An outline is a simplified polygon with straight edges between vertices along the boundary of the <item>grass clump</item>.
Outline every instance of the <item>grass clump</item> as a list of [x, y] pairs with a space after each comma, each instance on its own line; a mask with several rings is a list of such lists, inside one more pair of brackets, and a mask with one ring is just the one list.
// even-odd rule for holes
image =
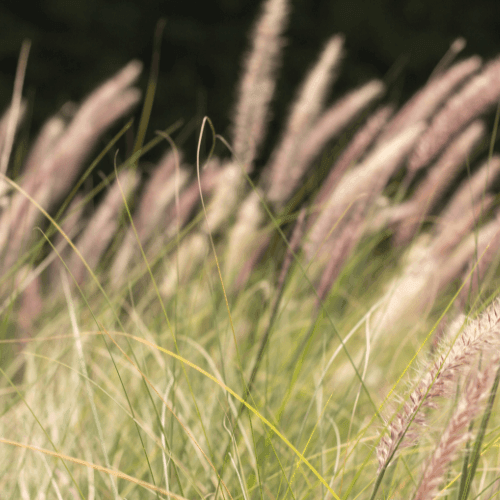
[[[253, 32], [234, 111], [232, 138], [218, 136], [208, 117], [201, 124], [196, 166], [187, 164], [176, 142], [183, 124], [174, 124], [144, 143], [156, 85], [157, 57], [153, 66], [135, 144], [123, 160], [116, 155], [116, 145], [131, 127], [129, 122], [91, 162], [99, 137], [141, 101], [140, 91], [133, 86], [142, 66], [135, 60], [91, 94], [80, 107], [69, 105], [48, 121], [18, 167], [10, 152], [24, 111], [22, 80], [30, 46], [23, 46], [12, 103], [0, 123], [1, 167], [0, 260], [2, 287], [0, 438], [1, 486], [6, 498], [368, 498], [491, 498], [498, 492], [497, 421], [495, 399], [499, 379], [500, 307], [496, 285], [500, 236], [494, 191], [500, 160], [494, 152], [498, 113], [490, 130], [488, 121], [500, 97], [500, 59], [484, 63], [477, 56], [453, 63], [454, 50], [443, 59], [426, 86], [399, 110], [384, 102], [385, 86], [381, 81], [367, 82], [328, 106], [328, 91], [343, 61], [343, 36], [330, 38], [299, 89], [280, 139], [262, 172], [255, 172], [255, 161], [265, 136], [289, 8], [287, 0], [266, 0]], [[115, 171], [91, 190], [85, 180], [112, 152]], [[151, 148], [164, 148], [164, 155], [146, 179], [137, 168]]]

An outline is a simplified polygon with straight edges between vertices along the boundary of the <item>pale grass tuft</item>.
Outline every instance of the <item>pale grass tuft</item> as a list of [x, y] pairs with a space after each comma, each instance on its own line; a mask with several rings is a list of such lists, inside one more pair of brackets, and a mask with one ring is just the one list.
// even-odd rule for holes
[[407, 244], [416, 233], [425, 216], [433, 207], [436, 202], [442, 195], [453, 179], [457, 174], [459, 168], [463, 168], [473, 149], [484, 136], [486, 128], [482, 121], [475, 121], [449, 145], [435, 164], [429, 171], [425, 179], [418, 187], [412, 197], [407, 203], [412, 205], [411, 216], [400, 224], [395, 233], [394, 244], [399, 245]]
[[[221, 166], [216, 178], [211, 200], [207, 212], [207, 224], [203, 226], [200, 233], [182, 241], [177, 251], [179, 255], [179, 265], [182, 279], [188, 279], [191, 272], [195, 270], [203, 258], [208, 247], [208, 231], [213, 233], [224, 229], [232, 209], [236, 207], [243, 188], [243, 179], [240, 167], [236, 162], [227, 162]], [[163, 279], [162, 292], [166, 297], [174, 292], [177, 285], [177, 272], [175, 266], [167, 271], [167, 276]], [[192, 190], [193, 201], [199, 200], [199, 188], [196, 180]], [[168, 232], [173, 236], [172, 231], [176, 226], [175, 219]], [[190, 256], [185, 259], [185, 255]]]
[[286, 199], [290, 196], [303, 175], [307, 170], [315, 156], [319, 154], [327, 142], [336, 136], [360, 113], [374, 100], [380, 97], [385, 89], [384, 85], [379, 81], [375, 80], [366, 84], [362, 87], [351, 92], [338, 101], [327, 109], [319, 118], [305, 138], [297, 153], [294, 166], [290, 171], [290, 175], [294, 177], [288, 181], [290, 185], [289, 192], [283, 195]]
[[[188, 187], [183, 190], [179, 197], [179, 203], [171, 203], [167, 209], [164, 218], [165, 223], [159, 226], [159, 234], [150, 241], [150, 245], [146, 248], [146, 256], [153, 258], [165, 250], [166, 245], [172, 246], [178, 233], [182, 230], [194, 211], [195, 207], [199, 205], [200, 199], [200, 187], [196, 178]], [[219, 186], [224, 170], [217, 158], [213, 158], [202, 170], [200, 179], [201, 189], [203, 196], [211, 195], [215, 189]], [[186, 266], [186, 274], [183, 279], [188, 278], [189, 269], [194, 270], [202, 257], [204, 256], [203, 252], [191, 252], [189, 239], [181, 240], [178, 248], [175, 246], [175, 251], [182, 255], [186, 250], [194, 261], [188, 266]], [[122, 276], [118, 275], [115, 278], [118, 282], [122, 280]], [[207, 235], [203, 232], [200, 236], [206, 239]], [[165, 289], [171, 289], [169, 284]]]
[[290, 238], [289, 244], [287, 248], [277, 283], [277, 289], [281, 290], [284, 285], [294, 258], [294, 254], [296, 255], [299, 250], [304, 231], [306, 212], [305, 208], [302, 208], [298, 216]]
[[331, 38], [324, 49], [318, 61], [306, 78], [293, 105], [282, 140], [273, 153], [271, 162], [267, 168], [267, 197], [274, 205], [281, 206], [295, 189], [297, 180], [304, 174], [296, 170], [295, 159], [301, 145], [320, 113], [326, 97], [329, 86], [335, 76], [335, 71], [341, 60], [342, 48], [344, 40], [342, 36], [338, 35]]
[[349, 213], [349, 219], [341, 225], [340, 231], [335, 231], [334, 238], [330, 238], [323, 252], [329, 256], [328, 261], [322, 273], [318, 289], [318, 295], [316, 299], [316, 309], [319, 309], [321, 303], [327, 296], [334, 283], [355, 246], [359, 241], [362, 235], [364, 228], [364, 222], [365, 208], [364, 203], [359, 202], [351, 209], [352, 215]]
[[[22, 180], [21, 185], [45, 210], [53, 208], [74, 183], [84, 161], [100, 136], [111, 124], [126, 113], [139, 101], [141, 94], [139, 90], [129, 87], [137, 78], [143, 66], [137, 61], [132, 61], [116, 75], [92, 93], [82, 105], [63, 135], [40, 164], [33, 174]], [[32, 229], [41, 216], [38, 210], [20, 193], [14, 193], [9, 209], [0, 218], [0, 250], [5, 251], [4, 268], [10, 267], [17, 259]]]
[[424, 129], [423, 123], [419, 123], [407, 128], [391, 140], [381, 144], [359, 165], [343, 177], [331, 194], [322, 211], [307, 237], [304, 249], [308, 260], [312, 259], [314, 255], [329, 232], [339, 220], [342, 214], [352, 201], [362, 196], [367, 198], [367, 204], [381, 193], [390, 177], [394, 173], [413, 146]]
[[36, 171], [47, 157], [50, 153], [51, 149], [54, 148], [65, 132], [67, 127], [67, 121], [64, 117], [73, 111], [74, 103], [66, 103], [58, 114], [49, 119], [43, 126], [36, 139], [25, 162], [23, 170], [23, 176], [27, 177], [31, 175], [36, 175]]
[[[118, 182], [115, 180], [105, 198], [99, 206], [93, 216], [88, 222], [85, 229], [78, 239], [76, 245], [82, 256], [92, 270], [98, 264], [107, 247], [113, 238], [117, 230], [119, 217], [124, 209], [124, 202]], [[126, 170], [119, 173], [118, 179], [125, 198], [129, 198], [137, 186], [139, 181], [139, 176], [137, 172], [130, 170]], [[84, 264], [76, 253], [73, 253], [68, 266], [76, 280], [81, 285], [86, 275], [86, 269]]]
[[258, 241], [258, 245], [251, 255], [244, 264], [239, 273], [236, 279], [235, 284], [235, 290], [238, 291], [242, 290], [248, 281], [252, 273], [257, 267], [257, 266], [262, 259], [268, 247], [271, 240], [271, 235], [268, 233], [260, 237]]
[[493, 206], [495, 200], [494, 196], [488, 193], [484, 195], [482, 199], [477, 201], [473, 207], [464, 207], [463, 211], [454, 218], [440, 218], [439, 224], [435, 224], [434, 237], [430, 247], [432, 253], [439, 256], [451, 254], [453, 249], [477, 226]]
[[469, 368], [476, 355], [486, 347], [495, 346], [497, 349], [500, 344], [500, 300], [497, 299], [476, 319], [469, 322], [453, 344], [449, 347], [443, 346], [442, 352], [430, 368], [426, 370], [422, 378], [403, 406], [402, 411], [395, 416], [387, 427], [388, 435], [383, 436], [377, 448], [377, 453], [379, 464], [379, 472], [385, 467], [392, 458], [397, 448], [410, 446], [418, 436], [418, 431], [414, 429], [409, 430], [411, 424], [423, 426], [426, 420], [423, 414], [424, 407], [437, 408], [436, 398], [442, 397], [447, 398], [452, 396], [458, 375], [462, 373]]
[[451, 221], [459, 217], [464, 211], [480, 202], [485, 193], [500, 174], [500, 156], [494, 155], [489, 159], [473, 174], [471, 178], [464, 181], [455, 192], [440, 217], [444, 221]]
[[448, 232], [446, 237], [454, 240], [454, 245], [442, 238], [440, 233], [433, 235], [427, 234], [420, 237], [415, 241], [404, 259], [405, 264], [401, 273], [392, 280], [382, 300], [385, 305], [374, 315], [374, 324], [380, 332], [390, 332], [401, 326], [402, 320], [406, 325], [412, 319], [422, 315], [423, 310], [432, 304], [438, 294], [444, 290], [456, 279], [462, 276], [463, 271], [476, 254], [480, 256], [489, 244], [492, 250], [500, 248], [500, 226], [498, 220], [493, 220], [480, 228], [477, 234], [468, 234], [464, 241], [459, 241], [453, 231]]
[[[134, 469], [144, 480], [150, 472], [174, 495], [212, 497], [221, 486], [216, 468], [241, 497], [275, 493], [290, 470], [290, 494], [298, 498], [331, 496], [362, 497], [372, 479], [363, 443], [373, 442], [372, 421], [380, 416], [371, 396], [414, 345], [421, 345], [419, 326], [435, 314], [468, 265], [483, 257], [475, 271], [481, 281], [499, 255], [500, 219], [483, 224], [493, 204], [492, 183], [500, 171], [500, 157], [494, 157], [461, 186], [430, 231], [422, 231], [407, 252], [393, 252], [393, 242], [380, 230], [406, 227], [410, 237], [442, 197], [485, 129], [474, 113], [489, 108], [493, 87], [471, 97], [495, 61], [474, 78], [482, 62], [476, 56], [446, 69], [460, 47], [460, 42], [444, 57], [426, 86], [389, 122], [394, 108], [385, 105], [362, 119], [332, 148], [333, 166], [310, 208], [307, 200], [292, 197], [320, 152], [385, 91], [381, 82], [371, 81], [324, 108], [342, 54], [342, 36], [332, 38], [300, 88], [279, 142], [256, 186], [250, 192], [245, 174], [251, 172], [265, 135], [288, 12], [288, 0], [265, 0], [262, 14], [254, 29], [233, 115], [231, 161], [213, 156], [193, 179], [175, 150], [164, 155], [130, 207], [135, 233], [123, 205], [139, 184], [136, 170], [122, 170], [119, 175], [124, 196], [115, 179], [91, 218], [79, 192], [60, 223], [114, 301], [106, 303], [88, 280], [87, 269], [60, 235], [54, 235], [55, 253], [46, 244], [40, 253], [24, 245], [41, 216], [13, 189], [0, 216], [0, 248], [15, 267], [2, 278], [15, 289], [0, 306], [6, 336], [11, 324], [27, 338], [15, 340], [28, 347], [8, 365], [4, 375], [21, 380], [1, 385], [4, 433], [17, 439], [3, 443], [0, 464], [8, 467], [3, 484], [18, 489], [23, 498], [47, 496], [52, 483], [56, 497], [77, 496], [76, 487], [58, 465], [43, 463], [35, 447], [48, 444], [34, 423], [30, 408], [58, 449], [77, 457], [106, 459], [108, 469]], [[134, 62], [94, 92], [78, 110], [69, 104], [46, 124], [30, 152], [19, 182], [46, 209], [54, 211], [75, 181], [100, 134], [139, 99], [139, 90], [130, 88], [140, 69]], [[380, 471], [372, 498], [398, 448], [415, 443], [428, 419], [426, 413], [455, 397], [459, 378], [500, 348], [500, 297], [477, 320], [460, 317], [441, 332], [435, 352], [384, 431], [377, 451]], [[487, 389], [483, 371], [466, 386], [466, 392], [425, 471], [418, 495], [434, 494]], [[406, 192], [396, 175], [419, 146], [444, 115], [457, 121], [451, 126], [442, 122], [436, 136], [442, 143], [423, 163], [410, 163], [408, 178], [434, 158], [438, 160], [408, 202], [400, 203]], [[70, 323], [53, 273], [62, 269], [56, 251], [73, 272], [86, 300], [69, 300]], [[413, 458], [402, 473], [399, 466], [384, 496], [408, 495]], [[76, 466], [75, 481], [90, 500], [106, 484]], [[130, 498], [142, 478], [120, 480], [118, 497]], [[274, 224], [292, 234], [282, 262], [277, 261], [276, 250], [284, 248]], [[143, 383], [165, 394], [160, 416]], [[402, 264], [386, 292], [375, 280]], [[96, 385], [94, 408], [82, 403], [82, 389]], [[145, 266], [150, 269], [165, 301], [157, 305]], [[145, 377], [140, 377], [125, 356], [139, 354]], [[339, 394], [338, 388], [357, 385], [353, 368], [366, 388]], [[277, 213], [270, 224], [260, 197]], [[96, 332], [92, 314], [107, 331], [105, 349], [102, 331]], [[244, 398], [253, 408], [233, 404], [247, 386]], [[339, 428], [345, 416], [350, 421], [346, 440]], [[231, 454], [223, 457], [226, 424]], [[334, 471], [325, 460], [336, 447]], [[273, 425], [256, 412], [277, 416]], [[208, 201], [206, 211], [200, 211], [200, 195]], [[173, 335], [181, 360], [171, 352]], [[304, 452], [300, 462], [292, 442]], [[229, 457], [234, 467], [219, 469]], [[309, 412], [316, 401], [319, 419]], [[257, 463], [272, 452], [263, 469]], [[140, 260], [139, 242], [149, 267]], [[30, 449], [16, 449], [28, 438]], [[102, 420], [102, 432], [91, 429]], [[77, 344], [69, 334], [74, 324]], [[129, 342], [126, 355], [119, 346]], [[366, 342], [359, 336], [365, 325]], [[15, 395], [18, 389], [28, 406]], [[337, 435], [328, 432], [328, 420]]]
[[488, 396], [500, 358], [496, 356], [485, 369], [478, 373], [467, 383], [456, 409], [448, 425], [442, 434], [439, 443], [430, 460], [426, 462], [423, 476], [414, 500], [432, 500], [438, 493], [438, 488], [444, 479], [447, 467], [455, 456], [459, 446], [472, 436], [468, 429], [473, 419], [478, 415], [482, 408], [482, 404]]
[[481, 73], [470, 80], [462, 89], [449, 99], [442, 109], [435, 117], [416, 148], [409, 162], [409, 171], [415, 171], [428, 164], [442, 149], [451, 138], [471, 121], [488, 110], [497, 103], [500, 96], [500, 58], [496, 58], [486, 65]]
[[186, 282], [207, 254], [209, 249], [209, 244], [206, 234], [194, 233], [183, 241], [181, 248], [173, 255], [168, 264], [165, 275], [160, 287], [160, 292], [166, 297], [171, 297], [175, 292], [178, 286]]
[[[11, 120], [11, 117], [14, 113], [11, 105], [4, 113], [0, 119], [0, 157], [3, 153], [4, 145], [6, 143], [6, 139], [8, 126]], [[5, 195], [11, 188], [6, 182], [0, 181], [0, 208], [3, 208], [8, 205], [8, 199]], [[23, 99], [20, 106], [17, 120], [16, 121], [16, 132], [22, 122], [26, 113], [27, 107], [27, 102]]]
[[[473, 252], [469, 250], [472, 254], [469, 260], [468, 266], [463, 271], [461, 282], [468, 281], [462, 289], [457, 300], [460, 305], [464, 308], [466, 304], [468, 296], [475, 298], [478, 296], [479, 290], [485, 279], [488, 272], [497, 268], [493, 264], [498, 265], [499, 252], [500, 248], [500, 221], [497, 214], [497, 222], [490, 223], [490, 228], [487, 226], [481, 229], [480, 235], [486, 234], [479, 243], [481, 244]], [[472, 249], [472, 239], [469, 235], [469, 249]], [[476, 259], [480, 256], [480, 260]]]
[[226, 257], [224, 265], [225, 271], [225, 275], [231, 281], [240, 272], [241, 268], [255, 250], [258, 243], [258, 238], [256, 238], [260, 227], [264, 220], [264, 214], [261, 202], [262, 193], [256, 190], [250, 192], [240, 206], [235, 223], [230, 229], [228, 235]]
[[[37, 276], [29, 283], [22, 293], [19, 312], [19, 325], [23, 336], [28, 337], [33, 336], [33, 329], [36, 318], [42, 313], [44, 306], [42, 295], [41, 281], [40, 276]], [[17, 347], [22, 348], [21, 344]]]
[[[70, 240], [74, 241], [84, 228], [86, 223], [84, 216], [85, 205], [82, 193], [77, 193], [67, 208], [64, 215], [63, 219], [60, 223], [60, 227]], [[60, 277], [61, 260], [65, 262], [70, 260], [73, 251], [68, 244], [66, 240], [61, 233], [56, 233], [53, 242], [58, 251], [58, 255], [48, 267], [49, 282], [52, 284], [52, 292], [58, 292], [60, 287], [58, 285]]]
[[[55, 203], [73, 184], [84, 160], [100, 135], [114, 122], [129, 111], [134, 105], [138, 103], [142, 92], [130, 86], [138, 77], [142, 69], [142, 64], [137, 61], [132, 61], [113, 77], [96, 90], [87, 98], [76, 113], [65, 134], [57, 144], [53, 152], [40, 166], [40, 175], [48, 176], [53, 182], [49, 206]], [[48, 183], [47, 177], [43, 180]]]
[[478, 56], [473, 56], [456, 64], [440, 75], [433, 78], [406, 103], [394, 117], [388, 125], [381, 137], [380, 140], [384, 141], [390, 138], [404, 127], [421, 120], [427, 120], [451, 93], [468, 78], [480, 69], [482, 62]]
[[16, 72], [12, 99], [4, 129], [0, 135], [0, 172], [2, 175], [6, 174], [12, 148], [14, 141], [14, 137], [20, 123], [22, 116], [23, 101], [22, 96], [22, 92], [26, 70], [28, 57], [31, 45], [31, 41], [25, 40], [22, 44]]
[[[442, 260], [439, 276], [442, 286], [446, 285], [461, 276], [471, 261], [475, 260], [475, 256], [481, 257], [486, 249], [493, 255], [500, 249], [500, 218], [497, 212], [495, 219], [482, 226], [476, 233], [469, 234], [465, 240], [447, 258]], [[484, 269], [489, 261], [484, 261], [482, 269]]]
[[[165, 228], [165, 224], [162, 224], [168, 206], [173, 203], [175, 195], [177, 189], [183, 189], [189, 178], [189, 174], [186, 168], [179, 167], [178, 178], [176, 178], [176, 166], [177, 160], [174, 152], [168, 152], [159, 162], [150, 178], [146, 184], [133, 218], [133, 222], [140, 242], [143, 247], [154, 234], [160, 234]], [[137, 248], [136, 235], [130, 226], [126, 233], [123, 243], [117, 252], [110, 273], [112, 282], [116, 285], [121, 281]]]
[[[0, 155], [4, 147], [6, 141], [7, 131], [9, 124], [9, 122], [14, 120], [15, 116], [15, 112], [11, 105], [7, 108], [3, 114], [0, 119]], [[20, 107], [17, 119], [15, 122], [16, 126], [16, 130], [21, 124], [26, 112], [27, 108], [27, 102], [23, 99]]]
[[256, 24], [251, 37], [252, 41], [252, 48], [245, 61], [244, 65], [243, 76], [239, 84], [238, 97], [233, 119], [233, 142], [235, 155], [241, 162], [246, 172], [251, 172], [253, 162], [264, 137], [269, 114], [269, 105], [275, 90], [276, 80], [276, 71], [284, 43], [282, 34], [288, 18], [289, 11], [288, 0], [267, 0], [263, 6], [263, 10], [260, 18]]
[[235, 162], [226, 162], [221, 168], [221, 172], [217, 180], [217, 185], [214, 191], [208, 208], [207, 219], [207, 223], [211, 231], [216, 231], [223, 228], [224, 225], [241, 198], [245, 185], [246, 180], [242, 175], [240, 166]]
[[308, 223], [308, 228], [310, 228], [317, 217], [317, 210], [321, 210], [335, 188], [347, 170], [354, 165], [363, 156], [389, 119], [393, 111], [392, 106], [383, 106], [377, 110], [357, 132], [333, 165], [328, 175], [315, 198], [314, 203], [316, 209], [309, 218]]
[[[167, 222], [165, 234], [168, 239], [177, 234], [178, 229], [183, 227], [187, 222], [193, 210], [200, 201], [200, 187], [196, 178], [187, 188], [183, 190], [179, 197], [179, 205], [171, 204], [167, 210], [165, 218]], [[204, 197], [212, 194], [219, 184], [224, 171], [218, 158], [213, 158], [203, 169], [200, 175], [201, 192]]]
[[[435, 236], [439, 231], [441, 240], [445, 239], [443, 235], [448, 232], [447, 228], [451, 225], [456, 225], [459, 221], [464, 220], [464, 216], [469, 217], [471, 213], [475, 213], [482, 203], [487, 191], [500, 173], [500, 157], [494, 156], [480, 167], [473, 175], [462, 182], [440, 214], [435, 227], [433, 231]], [[371, 227], [372, 231], [375, 232], [386, 226], [395, 227], [407, 221], [411, 223], [415, 216], [416, 210], [412, 198], [408, 201], [397, 205], [384, 207], [377, 216]], [[420, 188], [416, 188], [422, 191], [425, 196], [425, 191]], [[429, 182], [431, 188], [434, 186]]]
[[429, 252], [429, 238], [423, 236], [413, 243], [410, 250], [403, 260], [403, 269], [400, 274], [390, 281], [382, 298], [382, 307], [374, 314], [373, 321], [374, 329], [380, 334], [386, 335], [400, 327], [402, 320], [406, 324], [419, 317], [423, 317], [423, 310], [435, 300], [440, 285], [439, 272], [439, 262], [434, 255]]
[[463, 51], [467, 44], [467, 40], [462, 37], [457, 37], [451, 44], [448, 50], [436, 66], [428, 80], [431, 80], [443, 74], [452, 63], [461, 51]]
[[[165, 214], [165, 209], [174, 201], [176, 190], [181, 191], [184, 187], [188, 180], [189, 174], [186, 167], [181, 166], [182, 158], [181, 152], [177, 157], [175, 152], [171, 151], [164, 156], [159, 162], [145, 186], [134, 218], [134, 222], [136, 226], [141, 243], [145, 242], [152, 235]], [[176, 168], [179, 168], [177, 180], [176, 178]]]

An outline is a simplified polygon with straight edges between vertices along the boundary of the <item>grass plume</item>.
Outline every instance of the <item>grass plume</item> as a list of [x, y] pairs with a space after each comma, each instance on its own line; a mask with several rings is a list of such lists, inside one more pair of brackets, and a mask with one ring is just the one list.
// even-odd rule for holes
[[[497, 354], [500, 338], [498, 179], [500, 160], [495, 150], [499, 111], [491, 131], [488, 125], [499, 96], [499, 58], [484, 62], [478, 55], [458, 60], [464, 40], [456, 40], [421, 90], [399, 108], [391, 100], [392, 85], [369, 79], [342, 96], [332, 86], [342, 65], [349, 65], [342, 33], [331, 36], [305, 76], [269, 158], [263, 151], [285, 43], [286, 27], [293, 4], [286, 0], [265, 0], [252, 32], [235, 96], [230, 137], [221, 136], [207, 117], [200, 131], [196, 166], [181, 147], [193, 127], [177, 122], [156, 132], [147, 130], [157, 79], [162, 21], [158, 25], [151, 74], [137, 135], [128, 119], [144, 93], [134, 86], [143, 65], [134, 60], [98, 87], [81, 104], [67, 103], [47, 121], [31, 144], [10, 158], [27, 109], [21, 90], [28, 45], [22, 47], [13, 100], [6, 103], [0, 127], [0, 490], [6, 498], [266, 498], [323, 499], [432, 498], [442, 493], [459, 500], [494, 494], [498, 466]], [[121, 127], [105, 145], [99, 141], [115, 123]], [[208, 146], [206, 156], [201, 156], [203, 140]]]

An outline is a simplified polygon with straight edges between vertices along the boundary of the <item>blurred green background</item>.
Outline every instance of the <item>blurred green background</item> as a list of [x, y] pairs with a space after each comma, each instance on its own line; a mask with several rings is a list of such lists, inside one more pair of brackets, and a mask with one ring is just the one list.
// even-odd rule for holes
[[[166, 127], [181, 117], [187, 122], [195, 116], [210, 115], [218, 132], [226, 135], [243, 53], [248, 46], [247, 35], [259, 11], [261, 2], [254, 0], [161, 1], [157, 0], [47, 0], [29, 3], [9, 0], [1, 0], [0, 9], [0, 108], [4, 110], [10, 99], [19, 50], [23, 39], [28, 38], [32, 41], [24, 92], [33, 103], [30, 125], [31, 134], [35, 134], [42, 122], [68, 100], [79, 101], [99, 83], [135, 57], [145, 62], [145, 71], [139, 84], [145, 90], [156, 24], [161, 17], [167, 20], [161, 48], [160, 77], [148, 137], [157, 129]], [[330, 100], [373, 77], [385, 78], [390, 85], [389, 98], [402, 103], [424, 83], [453, 40], [460, 35], [469, 42], [462, 55], [478, 54], [487, 59], [500, 53], [500, 1], [430, 0], [293, 0], [290, 23], [286, 32], [287, 44], [268, 138], [260, 159], [265, 158], [277, 136], [291, 100], [308, 67], [314, 62], [328, 37], [338, 32], [346, 36], [346, 55], [340, 76], [331, 93]], [[196, 140], [193, 134], [184, 147], [191, 159]]]

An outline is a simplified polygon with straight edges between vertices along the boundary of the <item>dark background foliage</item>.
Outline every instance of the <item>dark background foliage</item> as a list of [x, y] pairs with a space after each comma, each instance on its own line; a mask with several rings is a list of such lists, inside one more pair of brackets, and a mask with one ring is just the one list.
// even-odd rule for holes
[[[151, 138], [155, 129], [163, 129], [181, 117], [187, 123], [194, 117], [210, 116], [218, 132], [228, 136], [229, 117], [235, 97], [235, 86], [238, 80], [242, 56], [248, 45], [247, 35], [260, 9], [260, 1], [248, 0], [163, 1], [159, 0], [47, 0], [28, 3], [4, 0], [0, 4], [0, 107], [4, 109], [10, 99], [19, 50], [23, 39], [28, 38], [32, 41], [24, 93], [30, 100], [30, 132], [35, 134], [42, 122], [69, 100], [79, 101], [99, 83], [135, 57], [145, 62], [145, 70], [139, 85], [145, 90], [156, 24], [161, 17], [167, 20], [161, 47], [160, 77], [149, 132], [147, 138]], [[269, 136], [261, 158], [265, 158], [277, 136], [288, 107], [305, 72], [316, 59], [325, 42], [334, 33], [344, 33], [346, 55], [339, 78], [329, 98], [333, 100], [347, 90], [374, 77], [383, 78], [390, 85], [388, 98], [400, 103], [421, 87], [455, 38], [461, 35], [469, 42], [462, 55], [478, 54], [487, 59], [500, 53], [500, 34], [497, 23], [500, 18], [499, 1], [441, 0], [292, 0], [291, 20], [285, 35], [288, 40], [274, 104]], [[184, 148], [192, 159], [196, 140], [194, 131]]]

